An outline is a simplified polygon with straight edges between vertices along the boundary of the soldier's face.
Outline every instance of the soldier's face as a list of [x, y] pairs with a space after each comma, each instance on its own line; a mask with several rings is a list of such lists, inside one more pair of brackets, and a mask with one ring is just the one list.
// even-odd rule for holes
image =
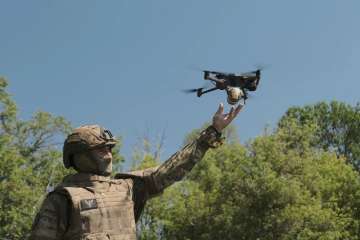
[[107, 176], [111, 175], [112, 169], [112, 157], [111, 148], [109, 147], [101, 147], [103, 148], [99, 148], [93, 149], [88, 152], [82, 153], [74, 156], [74, 163], [78, 172], [87, 173], [91, 173], [99, 175]]
[[107, 176], [111, 174], [112, 170], [112, 155], [111, 148], [107, 146], [99, 148], [95, 149], [94, 148], [91, 152], [92, 159], [94, 160], [97, 167], [97, 174]]
[[103, 160], [109, 162], [112, 160], [112, 156], [111, 147], [107, 146], [104, 146], [104, 147], [93, 149], [92, 152], [94, 155], [101, 159], [105, 159]]

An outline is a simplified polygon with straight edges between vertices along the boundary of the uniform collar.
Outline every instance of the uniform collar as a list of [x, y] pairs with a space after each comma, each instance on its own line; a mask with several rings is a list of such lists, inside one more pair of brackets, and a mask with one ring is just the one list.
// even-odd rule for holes
[[69, 175], [65, 177], [63, 182], [65, 183], [68, 182], [73, 182], [71, 183], [78, 182], [110, 182], [111, 180], [110, 176], [103, 176], [94, 174], [86, 173], [77, 173], [75, 174]]

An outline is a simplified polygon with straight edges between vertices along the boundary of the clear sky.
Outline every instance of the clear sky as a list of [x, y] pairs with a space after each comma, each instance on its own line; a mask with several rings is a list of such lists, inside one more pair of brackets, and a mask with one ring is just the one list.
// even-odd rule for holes
[[9, 89], [18, 105], [21, 119], [29, 119], [34, 111], [41, 110], [63, 116], [70, 121], [74, 127], [88, 123], [99, 123], [124, 138], [123, 152], [129, 161], [131, 150], [138, 138], [146, 134], [153, 138], [164, 131], [165, 138], [162, 160], [166, 159], [180, 147], [186, 134], [210, 120], [219, 103], [227, 101], [225, 93], [221, 91], [199, 98], [181, 93], [182, 89], [200, 87], [205, 83], [200, 72], [193, 69], [210, 69], [239, 72], [251, 70], [257, 65], [269, 66], [263, 72], [261, 85], [235, 122], [242, 142], [261, 134], [266, 125], [274, 126], [289, 106], [311, 104], [323, 100], [338, 100], [354, 105], [359, 101], [360, 82], [358, 72], [360, 61], [360, 0], [279, 1], [229, 0], [220, 1], [200, 0], [169, 1], [81, 0], [72, 1], [38, 0], [29, 1], [5, 0], [0, 2], [0, 75], [6, 77], [10, 83]]

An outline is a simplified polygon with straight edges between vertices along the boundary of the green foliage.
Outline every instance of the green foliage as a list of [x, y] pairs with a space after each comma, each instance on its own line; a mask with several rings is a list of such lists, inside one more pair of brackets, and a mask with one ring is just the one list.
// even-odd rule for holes
[[291, 107], [282, 118], [279, 123], [280, 129], [289, 120], [295, 120], [297, 124], [304, 126], [309, 124], [313, 124], [317, 126], [317, 129], [314, 140], [312, 143], [315, 147], [321, 148], [327, 151], [334, 151], [336, 154], [345, 156], [348, 162], [351, 163], [358, 171], [360, 168], [360, 104], [354, 107], [347, 104], [335, 101], [329, 103], [321, 102], [314, 105], [309, 105], [302, 107]]
[[133, 148], [132, 157], [132, 170], [139, 170], [153, 167], [159, 164], [160, 156], [162, 149], [162, 148], [164, 137], [165, 136], [161, 135], [155, 140], [151, 141], [149, 137], [145, 136], [141, 139], [139, 139], [139, 141], [135, 147]]
[[358, 173], [353, 170], [351, 166], [347, 165], [345, 159], [312, 144], [318, 139], [318, 127], [312, 123], [302, 125], [298, 124], [297, 119], [288, 118], [275, 132], [258, 137], [244, 146], [237, 143], [229, 143], [217, 149], [208, 151], [205, 157], [193, 170], [185, 180], [169, 188], [159, 197], [151, 200], [147, 206], [145, 218], [150, 219], [151, 224], [141, 239], [290, 239], [359, 239], [360, 197], [360, 185]]
[[124, 162], [125, 162], [125, 159], [123, 155], [122, 156], [120, 152], [122, 145], [122, 138], [121, 136], [117, 136], [116, 138], [118, 142], [112, 150], [112, 154], [113, 158], [112, 160], [113, 168], [113, 174], [115, 174], [122, 171], [122, 167]]
[[[4, 78], [0, 78], [0, 104], [1, 108], [0, 119], [0, 207], [0, 239], [25, 239], [29, 232], [35, 215], [47, 191], [51, 190], [66, 175], [74, 171], [63, 168], [62, 159], [62, 146], [64, 138], [71, 130], [70, 123], [62, 117], [53, 116], [49, 113], [45, 112], [36, 112], [30, 120], [25, 121], [18, 118], [18, 111], [15, 103], [12, 99], [6, 88], [8, 84]], [[121, 146], [121, 140], [119, 145], [113, 149], [114, 157], [114, 165], [120, 168], [124, 158], [118, 153]]]
[[[138, 144], [133, 148], [132, 159], [132, 170], [140, 170], [154, 167], [159, 164], [159, 159], [163, 142], [163, 136], [152, 142], [151, 142], [149, 137], [146, 136], [139, 140]], [[139, 221], [137, 225], [138, 233], [138, 239], [147, 240], [158, 240], [158, 234], [157, 229], [159, 229], [157, 218], [157, 213], [158, 209], [156, 208], [157, 204], [153, 203], [149, 204], [147, 208], [145, 208]]]
[[24, 239], [30, 228], [35, 213], [47, 188], [59, 181], [66, 172], [60, 165], [61, 153], [58, 149], [56, 140], [62, 135], [70, 132], [70, 125], [63, 117], [54, 117], [50, 114], [45, 112], [37, 112], [29, 121], [24, 121], [17, 118], [17, 108], [15, 103], [6, 90], [7, 82], [4, 78], [0, 78], [0, 99], [1, 109], [0, 118], [1, 122], [0, 129], [0, 170], [1, 182], [0, 189], [1, 193], [0, 198], [0, 204], [1, 208], [0, 217], [0, 239]]
[[[271, 240], [344, 239], [351, 240], [360, 239], [360, 187], [359, 174], [352, 166], [359, 170], [360, 144], [360, 106], [352, 107], [343, 103], [331, 102], [302, 107], [290, 108], [281, 119], [275, 131], [267, 132], [251, 141], [244, 146], [239, 143], [234, 125], [227, 128], [224, 134], [227, 138], [226, 144], [216, 149], [209, 150], [203, 159], [184, 180], [170, 187], [160, 196], [150, 200], [138, 224], [139, 240], [162, 239], [246, 239]], [[19, 120], [17, 107], [7, 90], [7, 81], [0, 77], [0, 209], [0, 239], [25, 239], [30, 229], [34, 215], [45, 193], [46, 188], [54, 187], [68, 171], [63, 168], [60, 148], [65, 135], [71, 131], [71, 126], [64, 118], [54, 116], [45, 112], [36, 112], [30, 120]], [[163, 138], [155, 141], [145, 137], [133, 152], [133, 169], [142, 169], [152, 167], [159, 164]], [[121, 147], [121, 137], [120, 144], [113, 149], [115, 170], [119, 171], [124, 160], [119, 151]], [[196, 139], [201, 130], [210, 124], [206, 124], [200, 129], [196, 129], [185, 138], [184, 144]]]

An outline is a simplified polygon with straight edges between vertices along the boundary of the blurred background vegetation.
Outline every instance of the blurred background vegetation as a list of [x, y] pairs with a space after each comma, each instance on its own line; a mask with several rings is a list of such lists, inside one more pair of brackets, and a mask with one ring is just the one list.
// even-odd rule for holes
[[[265, 239], [360, 239], [360, 183], [359, 179], [360, 161], [360, 105], [352, 106], [345, 103], [334, 101], [298, 107], [290, 107], [273, 129], [265, 128], [262, 134], [243, 145], [239, 142], [235, 125], [228, 127], [224, 133], [227, 138], [226, 143], [220, 148], [209, 150], [203, 159], [184, 180], [170, 187], [160, 196], [150, 200], [137, 226], [139, 239]], [[47, 191], [51, 190], [70, 170], [66, 170], [62, 165], [61, 149], [64, 138], [71, 130], [72, 126], [66, 119], [46, 112], [35, 112], [30, 120], [19, 120], [16, 104], [7, 90], [8, 81], [0, 77], [0, 209], [0, 239], [26, 239], [36, 212]], [[155, 140], [145, 136], [133, 150], [132, 169], [140, 169], [151, 167], [161, 163], [160, 154], [162, 147], [167, 144], [161, 136]], [[114, 150], [115, 170], [121, 171], [124, 161], [120, 145]], [[201, 128], [194, 130], [184, 137], [184, 144], [194, 140], [205, 125]]]

